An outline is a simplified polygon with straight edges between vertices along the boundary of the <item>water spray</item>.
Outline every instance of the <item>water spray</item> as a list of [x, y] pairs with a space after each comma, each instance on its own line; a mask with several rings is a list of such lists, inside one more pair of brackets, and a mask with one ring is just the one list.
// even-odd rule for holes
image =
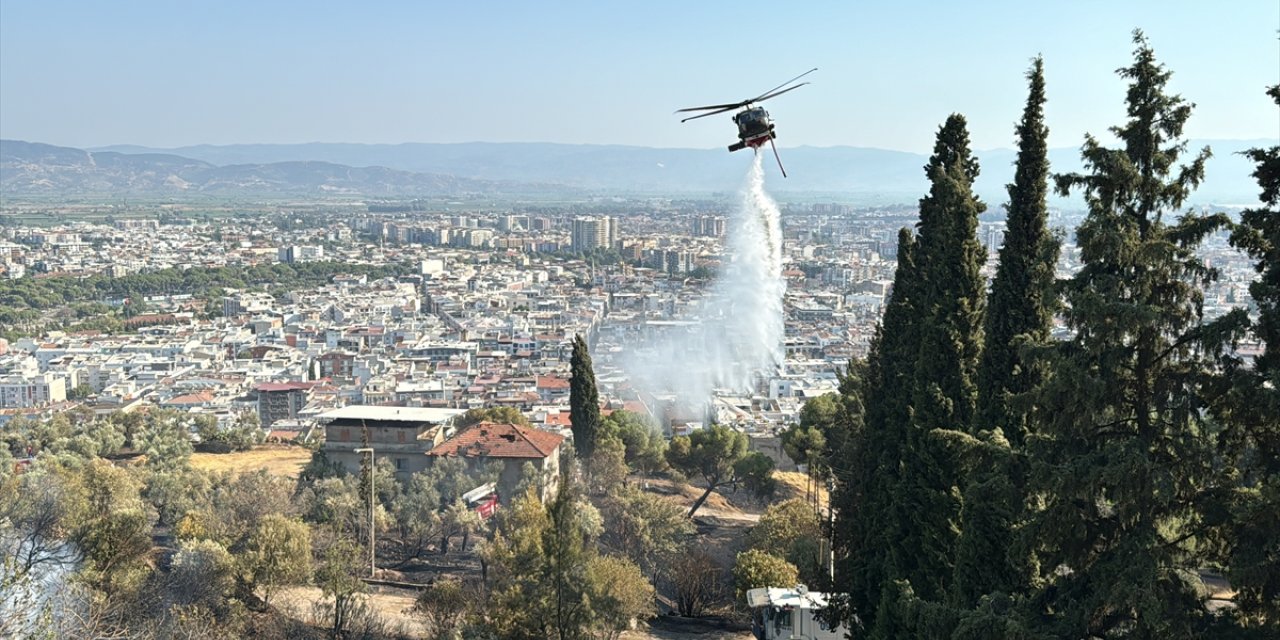
[[757, 149], [743, 185], [741, 202], [729, 220], [726, 264], [707, 296], [697, 306], [698, 325], [683, 335], [666, 335], [661, 341], [639, 351], [646, 355], [628, 358], [623, 365], [640, 387], [658, 393], [676, 393], [690, 407], [706, 401], [717, 388], [740, 393], [754, 392], [758, 378], [772, 376], [785, 361], [783, 303], [786, 282], [782, 274], [782, 236], [778, 206], [765, 190], [762, 156]]

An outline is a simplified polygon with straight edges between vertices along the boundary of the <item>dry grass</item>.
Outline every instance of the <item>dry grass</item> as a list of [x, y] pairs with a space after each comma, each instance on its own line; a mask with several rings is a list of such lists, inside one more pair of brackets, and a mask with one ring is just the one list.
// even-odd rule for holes
[[[644, 481], [650, 491], [660, 494], [665, 498], [683, 507], [687, 510], [706, 489], [685, 483], [677, 483], [664, 479], [649, 479]], [[718, 492], [713, 492], [704, 503], [702, 508], [732, 514], [739, 514], [741, 510], [732, 505], [725, 497]]]
[[[807, 478], [804, 473], [775, 471], [773, 476], [778, 483], [775, 499], [779, 501], [791, 499], [804, 499], [806, 495], [806, 486]], [[820, 500], [820, 504], [825, 505], [829, 503], [826, 488], [820, 485], [817, 489]]]
[[[375, 590], [365, 593], [366, 602], [374, 612], [394, 630], [397, 636], [414, 639], [428, 638], [427, 630], [420, 619], [411, 612], [415, 603], [416, 594], [406, 591], [392, 591], [384, 592]], [[283, 589], [272, 601], [272, 605], [279, 608], [282, 614], [306, 624], [318, 624], [314, 617], [313, 604], [322, 600], [322, 592], [318, 587], [302, 586]]]
[[262, 445], [247, 451], [223, 454], [203, 453], [194, 453], [191, 457], [191, 465], [198, 469], [220, 472], [242, 473], [265, 470], [274, 475], [296, 478], [311, 458], [311, 452], [305, 448], [288, 445]]

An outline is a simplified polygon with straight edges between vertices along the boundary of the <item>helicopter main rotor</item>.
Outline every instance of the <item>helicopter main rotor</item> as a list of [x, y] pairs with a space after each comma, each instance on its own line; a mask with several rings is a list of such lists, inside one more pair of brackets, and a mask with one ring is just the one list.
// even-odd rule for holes
[[676, 113], [703, 111], [709, 112], [681, 119], [682, 123], [687, 121], [730, 111], [772, 98], [808, 84], [808, 82], [788, 86], [807, 75], [817, 70], [815, 67], [763, 93], [756, 97], [739, 102], [678, 109]]

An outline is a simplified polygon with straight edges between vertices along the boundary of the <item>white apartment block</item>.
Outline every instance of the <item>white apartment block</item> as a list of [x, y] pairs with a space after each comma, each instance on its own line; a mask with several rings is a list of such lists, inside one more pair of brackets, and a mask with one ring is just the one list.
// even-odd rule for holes
[[48, 373], [35, 376], [10, 376], [0, 377], [0, 408], [22, 408], [35, 407], [66, 400], [66, 388], [64, 378]]

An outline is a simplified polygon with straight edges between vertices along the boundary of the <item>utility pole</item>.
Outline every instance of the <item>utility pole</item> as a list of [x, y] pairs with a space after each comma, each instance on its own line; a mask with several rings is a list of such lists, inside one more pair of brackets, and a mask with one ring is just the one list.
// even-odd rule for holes
[[374, 506], [375, 502], [374, 481], [375, 469], [374, 462], [374, 449], [370, 447], [353, 449], [355, 453], [362, 454], [366, 453], [370, 456], [369, 463], [369, 509], [368, 513], [369, 517], [369, 546], [370, 568], [370, 578], [374, 578], [376, 573], [375, 552], [375, 515]]

